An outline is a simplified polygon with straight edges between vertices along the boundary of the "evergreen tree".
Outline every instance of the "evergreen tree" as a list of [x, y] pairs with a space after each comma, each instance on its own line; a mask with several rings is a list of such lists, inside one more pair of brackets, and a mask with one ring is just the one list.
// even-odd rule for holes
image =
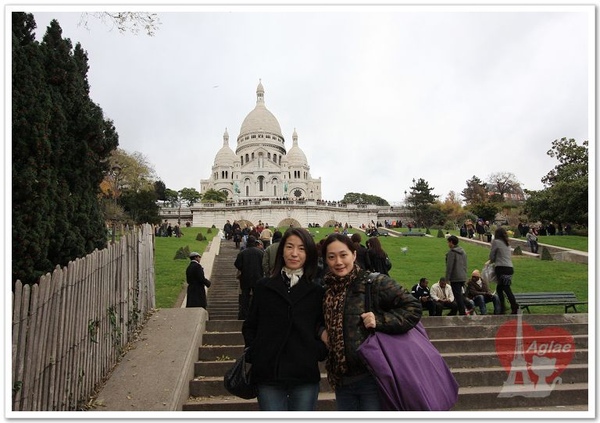
[[33, 282], [42, 274], [51, 270], [56, 265], [64, 266], [71, 260], [106, 246], [104, 219], [98, 199], [102, 179], [107, 170], [107, 158], [118, 143], [118, 137], [111, 121], [105, 120], [101, 108], [91, 101], [87, 79], [88, 63], [87, 56], [79, 44], [73, 49], [70, 40], [62, 38], [62, 31], [57, 21], [51, 21], [41, 44], [34, 41], [35, 22], [32, 15], [13, 12], [13, 243], [13, 283], [17, 278], [28, 283]]
[[406, 201], [408, 210], [410, 211], [418, 226], [429, 227], [434, 223], [444, 219], [439, 207], [433, 207], [439, 196], [432, 194], [434, 188], [430, 187], [429, 186], [428, 182], [421, 178], [416, 181], [413, 179], [413, 185], [410, 189], [410, 193], [407, 197]]
[[50, 111], [52, 107], [51, 99], [45, 85], [44, 58], [41, 47], [35, 40], [34, 31], [36, 27], [33, 15], [22, 13], [12, 13], [12, 147], [13, 151], [12, 164], [12, 247], [13, 283], [20, 278], [24, 283], [34, 280], [52, 268], [54, 264], [48, 260], [49, 239], [53, 231], [53, 222], [51, 218], [54, 208], [49, 196], [55, 188], [51, 154], [52, 150], [49, 137]]

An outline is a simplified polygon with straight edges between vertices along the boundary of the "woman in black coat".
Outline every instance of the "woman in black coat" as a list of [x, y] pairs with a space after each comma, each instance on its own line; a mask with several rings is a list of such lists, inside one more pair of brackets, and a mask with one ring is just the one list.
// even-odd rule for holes
[[318, 363], [327, 357], [327, 348], [319, 338], [319, 330], [324, 328], [322, 305], [324, 289], [314, 281], [317, 271], [317, 251], [312, 237], [306, 230], [299, 228], [290, 228], [279, 243], [273, 273], [268, 277], [260, 280], [255, 287], [249, 314], [243, 324], [242, 331], [248, 352], [247, 360], [252, 363], [252, 377], [258, 388], [258, 402], [261, 410], [280, 411], [313, 411], [316, 407], [321, 376]]
[[378, 238], [372, 237], [367, 241], [367, 245], [368, 249], [367, 251], [372, 271], [384, 274], [389, 276], [389, 270], [391, 270], [392, 266], [391, 262], [386, 252], [384, 251]]

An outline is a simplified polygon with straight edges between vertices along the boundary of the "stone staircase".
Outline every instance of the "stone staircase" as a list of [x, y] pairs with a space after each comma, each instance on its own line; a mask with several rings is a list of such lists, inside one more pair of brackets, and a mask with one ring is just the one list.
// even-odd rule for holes
[[222, 240], [219, 253], [215, 258], [211, 279], [212, 284], [208, 292], [207, 302], [208, 306], [207, 309], [210, 321], [237, 320], [238, 314], [238, 297], [239, 283], [236, 277], [237, 270], [234, 265], [239, 250], [235, 248], [235, 243], [229, 240]]
[[[459, 399], [452, 411], [517, 410], [588, 410], [588, 315], [583, 313], [554, 315], [521, 315], [522, 335], [518, 336], [518, 316], [496, 316], [492, 315], [425, 317], [422, 320], [433, 343], [443, 356], [459, 384]], [[232, 242], [224, 241], [215, 263], [208, 300], [209, 318], [197, 361], [194, 366], [195, 377], [190, 383], [190, 398], [183, 406], [183, 411], [247, 411], [258, 410], [257, 399], [245, 400], [229, 395], [223, 385], [223, 374], [243, 352], [242, 322], [237, 320], [237, 283], [233, 263], [237, 253]], [[558, 368], [563, 370], [559, 382], [552, 389], [541, 382], [520, 392], [523, 387], [521, 366], [514, 360], [516, 339], [520, 339], [526, 356], [534, 354], [534, 347], [544, 363], [535, 363], [533, 371], [538, 375], [543, 374], [549, 376]], [[334, 395], [327, 382], [323, 363], [321, 363], [322, 378], [317, 411], [335, 411]], [[556, 359], [556, 363], [546, 361], [543, 357]], [[514, 383], [509, 383], [512, 377], [516, 377]], [[550, 383], [554, 378], [546, 380]]]

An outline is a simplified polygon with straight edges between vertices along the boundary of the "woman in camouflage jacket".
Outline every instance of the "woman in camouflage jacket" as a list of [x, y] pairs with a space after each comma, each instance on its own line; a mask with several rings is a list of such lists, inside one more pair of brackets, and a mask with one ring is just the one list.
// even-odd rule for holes
[[372, 312], [365, 313], [365, 283], [371, 274], [355, 265], [356, 255], [355, 247], [350, 238], [340, 234], [332, 234], [323, 242], [322, 253], [330, 271], [324, 276], [326, 289], [323, 307], [325, 319], [325, 330], [320, 338], [328, 345], [329, 351], [326, 365], [329, 382], [336, 393], [336, 404], [338, 411], [349, 411], [353, 410], [370, 411], [381, 410], [378, 387], [375, 380], [357, 354], [356, 350], [367, 337], [370, 329], [387, 333], [403, 333], [413, 328], [420, 320], [422, 313], [420, 302], [408, 291], [387, 275], [379, 274], [373, 280], [372, 293]]

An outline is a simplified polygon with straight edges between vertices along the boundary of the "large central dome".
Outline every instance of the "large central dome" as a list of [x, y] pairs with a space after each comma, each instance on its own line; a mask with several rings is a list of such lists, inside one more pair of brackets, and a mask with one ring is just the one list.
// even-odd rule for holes
[[251, 134], [262, 133], [276, 135], [282, 138], [283, 137], [279, 123], [275, 117], [266, 107], [264, 101], [264, 89], [261, 82], [259, 82], [256, 93], [257, 93], [257, 100], [255, 108], [246, 116], [241, 126], [238, 142], [242, 141], [244, 137]]

